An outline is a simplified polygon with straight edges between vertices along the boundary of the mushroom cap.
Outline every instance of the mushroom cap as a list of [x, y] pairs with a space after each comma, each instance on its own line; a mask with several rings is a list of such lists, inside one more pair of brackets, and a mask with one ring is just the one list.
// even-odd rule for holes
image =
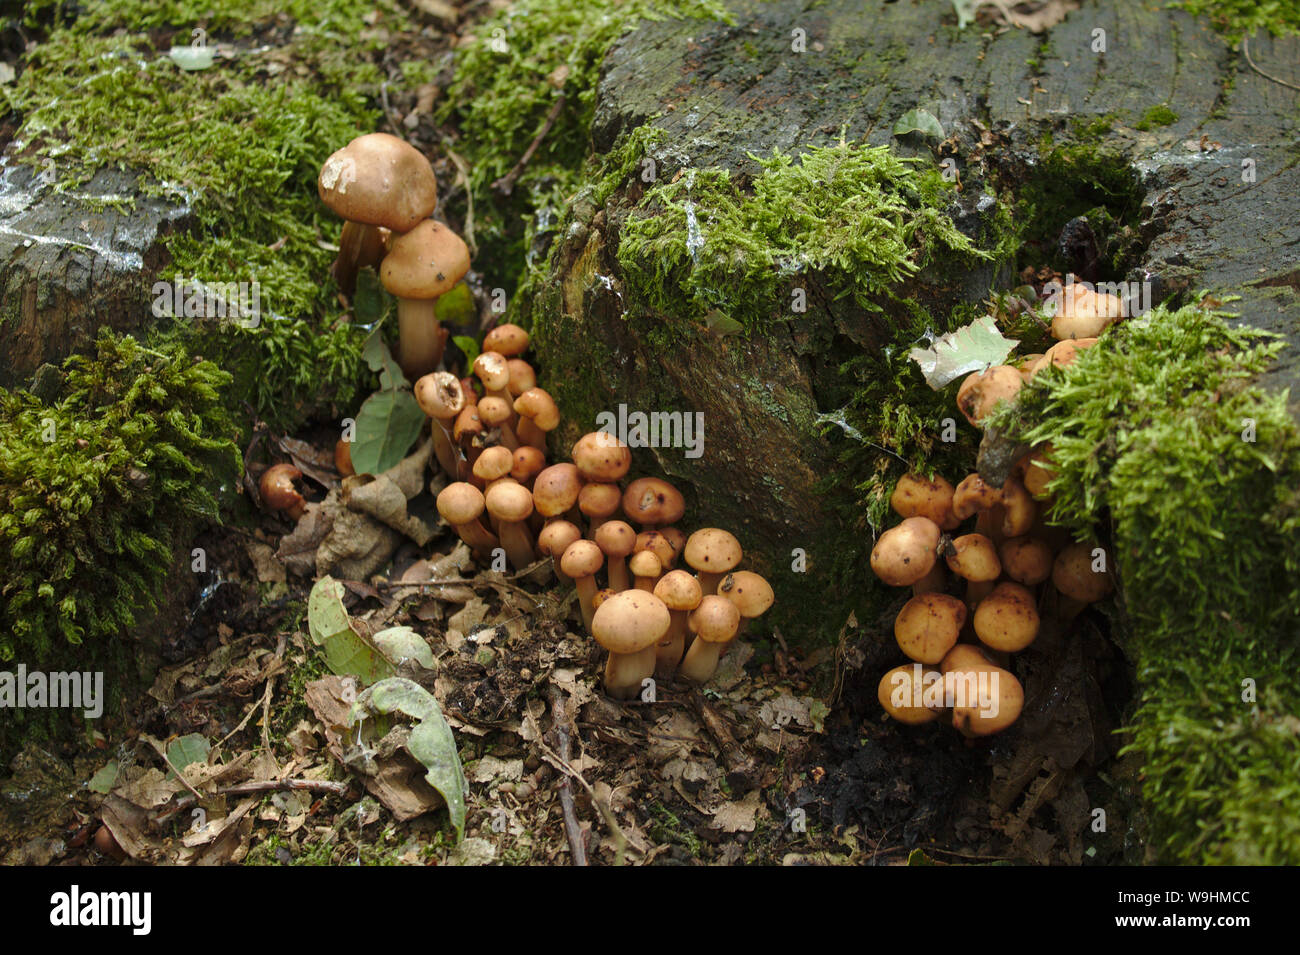
[[467, 482], [454, 482], [447, 485], [438, 495], [436, 503], [439, 514], [452, 525], [464, 524], [476, 520], [482, 513], [485, 506], [484, 495], [478, 488]]
[[999, 547], [999, 558], [1003, 572], [1014, 581], [1027, 586], [1034, 586], [1043, 582], [1051, 575], [1053, 557], [1050, 545], [1042, 539], [1024, 536], [1005, 539]]
[[608, 588], [603, 588], [598, 590], [593, 594], [591, 603], [593, 610], [597, 609], [607, 600], [618, 592]]
[[509, 383], [509, 367], [507, 359], [499, 353], [491, 351], [483, 351], [474, 361], [473, 370], [488, 391], [496, 392], [507, 391]]
[[671, 570], [660, 578], [654, 587], [654, 594], [661, 599], [670, 610], [693, 610], [699, 606], [703, 596], [698, 579], [685, 570]]
[[774, 601], [774, 593], [768, 581], [760, 575], [751, 571], [736, 571], [727, 575], [719, 584], [717, 594], [727, 598], [736, 605], [742, 617], [752, 619], [762, 615], [771, 607]]
[[413, 387], [414, 397], [421, 408], [428, 417], [445, 421], [453, 419], [465, 406], [465, 397], [459, 378], [448, 372], [433, 372], [418, 379]]
[[713, 594], [704, 596], [696, 609], [692, 611], [688, 619], [688, 626], [692, 633], [706, 642], [725, 643], [734, 638], [741, 619], [739, 609], [727, 598]]
[[323, 202], [344, 219], [359, 223], [387, 228], [397, 233], [407, 233], [432, 214], [437, 204], [437, 184], [431, 165], [422, 153], [405, 141], [386, 133], [371, 133], [356, 138], [326, 158], [318, 178], [318, 192]]
[[889, 586], [910, 586], [925, 577], [931, 570], [936, 560], [935, 551], [942, 533], [940, 527], [927, 517], [907, 517], [897, 525], [881, 534], [870, 554], [870, 567], [877, 577]]
[[495, 395], [490, 395], [481, 399], [477, 406], [480, 418], [487, 427], [496, 427], [504, 423], [508, 423], [511, 417], [511, 411], [510, 404], [505, 399]]
[[496, 352], [508, 358], [518, 356], [528, 349], [530, 338], [529, 333], [519, 326], [511, 323], [503, 323], [493, 328], [485, 334], [482, 345], [483, 351]]
[[651, 551], [657, 556], [664, 567], [669, 568], [674, 564], [678, 553], [672, 543], [670, 537], [658, 531], [644, 531], [638, 534], [634, 551]]
[[640, 551], [632, 555], [628, 565], [630, 572], [636, 577], [657, 577], [661, 574], [663, 569], [662, 564], [658, 557], [651, 551]]
[[925, 516], [942, 527], [949, 522], [953, 506], [954, 487], [938, 473], [928, 479], [910, 472], [899, 478], [890, 501], [891, 507], [902, 518]]
[[577, 500], [579, 509], [585, 516], [604, 521], [618, 512], [622, 499], [622, 493], [617, 484], [607, 483], [589, 483], [582, 487]]
[[624, 558], [633, 553], [636, 539], [636, 533], [632, 527], [623, 521], [611, 520], [600, 525], [594, 536], [594, 540], [604, 554], [610, 557]]
[[642, 524], [672, 524], [684, 517], [685, 503], [682, 493], [666, 481], [653, 477], [643, 477], [630, 482], [623, 496], [623, 509], [629, 520]]
[[592, 622], [592, 635], [599, 644], [614, 654], [627, 654], [636, 653], [658, 643], [670, 626], [671, 618], [668, 609], [662, 600], [644, 590], [629, 590], [614, 595], [606, 600], [596, 609]]
[[530, 418], [539, 429], [545, 431], [552, 431], [560, 424], [560, 412], [552, 396], [542, 388], [533, 387], [520, 394], [513, 403], [513, 408], [519, 415]]
[[1014, 399], [1025, 381], [1018, 370], [1012, 366], [998, 365], [981, 372], [974, 372], [964, 379], [959, 388], [956, 399], [958, 408], [973, 426], [982, 427], [981, 423], [1001, 401]]
[[514, 465], [514, 455], [509, 449], [502, 446], [493, 446], [483, 450], [473, 465], [473, 475], [485, 481], [490, 482], [509, 475]]
[[[677, 556], [681, 555], [684, 549], [687, 537], [681, 530], [672, 526], [661, 526], [651, 533], [658, 534], [667, 540], [673, 551], [673, 558], [664, 562], [666, 566], [671, 566], [675, 563]], [[664, 555], [660, 552], [661, 561]]]
[[458, 235], [444, 224], [427, 218], [409, 231], [392, 238], [388, 254], [380, 265], [380, 281], [390, 293], [400, 298], [423, 300], [435, 299], [452, 289], [469, 270], [470, 262], [468, 247]]
[[703, 528], [690, 535], [685, 545], [684, 556], [687, 564], [698, 572], [725, 574], [738, 564], [743, 555], [739, 541], [729, 532], [716, 528]]
[[[879, 702], [889, 715], [899, 722], [910, 725], [917, 725], [929, 722], [939, 718], [940, 710], [913, 705], [918, 689], [924, 689], [924, 675], [928, 672], [928, 668], [922, 668], [922, 688], [915, 687], [917, 672], [913, 664], [905, 664], [889, 670], [879, 681], [877, 694]], [[903, 702], [901, 706], [895, 703], [894, 696], [897, 691]]]
[[477, 403], [466, 405], [456, 417], [453, 428], [453, 437], [456, 442], [461, 442], [463, 437], [472, 437], [482, 434], [485, 429], [478, 413]]
[[532, 479], [546, 467], [545, 453], [539, 449], [528, 445], [522, 445], [513, 452], [513, 464], [509, 475], [522, 483]]
[[1093, 559], [1092, 551], [1098, 545], [1091, 543], [1076, 543], [1063, 548], [1056, 556], [1052, 570], [1052, 581], [1057, 590], [1069, 597], [1084, 603], [1093, 603], [1108, 595], [1114, 586], [1109, 571], [1097, 572], [1092, 569]]
[[1063, 288], [1058, 309], [1052, 320], [1051, 335], [1058, 340], [1096, 338], [1109, 325], [1125, 317], [1124, 302], [1118, 297], [1109, 293], [1093, 291], [1083, 284], [1075, 283]]
[[588, 577], [596, 573], [604, 565], [604, 554], [593, 541], [579, 539], [570, 544], [561, 555], [560, 570], [573, 579]]
[[894, 633], [900, 649], [912, 660], [926, 664], [938, 664], [955, 645], [967, 618], [967, 606], [956, 597], [941, 593], [927, 593], [915, 596], [906, 603], [895, 620]]
[[510, 480], [498, 480], [486, 491], [485, 498], [486, 507], [490, 514], [505, 522], [518, 522], [527, 519], [533, 511], [533, 499], [531, 493], [521, 485]]
[[548, 522], [537, 536], [538, 551], [545, 556], [562, 556], [568, 547], [574, 542], [582, 539], [582, 532], [576, 525], [566, 520], [559, 519]]
[[516, 358], [508, 358], [507, 365], [509, 376], [508, 392], [513, 396], [517, 396], [537, 386], [537, 382], [535, 369], [526, 361]]
[[588, 481], [611, 483], [618, 481], [626, 475], [631, 463], [631, 450], [615, 436], [601, 430], [583, 435], [572, 448], [571, 459]]
[[994, 649], [1006, 652], [1018, 652], [1031, 644], [1037, 638], [1040, 622], [1033, 594], [1023, 585], [1010, 581], [1002, 581], [977, 605], [973, 617], [973, 624], [976, 634], [981, 641]]
[[291, 482], [302, 478], [302, 472], [292, 464], [281, 463], [270, 466], [262, 476], [259, 483], [259, 492], [263, 502], [269, 509], [277, 511], [289, 510], [304, 503], [304, 499]]
[[568, 463], [559, 463], [547, 467], [536, 476], [533, 486], [534, 503], [538, 513], [545, 517], [555, 517], [570, 509], [577, 500], [582, 486], [581, 476], [576, 466]]

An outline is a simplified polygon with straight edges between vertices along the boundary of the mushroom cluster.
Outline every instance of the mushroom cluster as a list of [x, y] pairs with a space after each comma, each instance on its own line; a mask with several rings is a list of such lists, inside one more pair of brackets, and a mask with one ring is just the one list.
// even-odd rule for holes
[[345, 220], [333, 273], [341, 291], [351, 297], [360, 269], [376, 267], [383, 286], [398, 299], [399, 344], [397, 362], [411, 382], [438, 369], [448, 336], [435, 315], [435, 301], [454, 287], [469, 271], [469, 251], [463, 239], [441, 222], [431, 219], [438, 202], [436, 178], [427, 157], [404, 140], [384, 132], [361, 135], [327, 158], [318, 177], [318, 192], [324, 203]]
[[[894, 631], [899, 648], [912, 662], [887, 672], [879, 684], [878, 696], [884, 710], [904, 724], [930, 722], [951, 709], [953, 725], [967, 737], [998, 733], [1016, 721], [1023, 705], [1023, 689], [1011, 670], [1011, 654], [1024, 650], [1038, 638], [1042, 615], [1050, 610], [1063, 624], [1111, 591], [1112, 581], [1104, 557], [1091, 543], [1071, 543], [1043, 520], [1041, 504], [1049, 500], [1050, 447], [1038, 447], [1021, 456], [1000, 488], [989, 485], [978, 472], [969, 474], [955, 486], [941, 476], [903, 475], [889, 502], [902, 521], [880, 535], [869, 557], [872, 570], [886, 585], [912, 588], [912, 595], [896, 617]], [[1014, 396], [1022, 381], [1020, 369], [1001, 365], [965, 379], [956, 399], [961, 413], [978, 426], [1001, 400]], [[1058, 346], [1081, 346], [1081, 341], [1062, 341]]]

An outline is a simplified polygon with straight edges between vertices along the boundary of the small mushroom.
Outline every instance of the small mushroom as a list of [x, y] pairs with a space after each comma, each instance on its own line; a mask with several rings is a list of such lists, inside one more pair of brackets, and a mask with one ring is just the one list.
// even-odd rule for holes
[[974, 533], [961, 536], [951, 540], [944, 549], [946, 562], [951, 570], [959, 576], [969, 581], [980, 582], [997, 580], [1001, 573], [1001, 567], [993, 542], [983, 534]]
[[646, 550], [634, 553], [628, 562], [628, 569], [633, 577], [633, 586], [637, 589], [653, 592], [655, 586], [663, 571], [663, 567], [658, 557], [651, 551]]
[[1044, 501], [1051, 497], [1046, 485], [1055, 477], [1055, 471], [1049, 463], [1053, 448], [1049, 442], [1034, 447], [1026, 460], [1023, 482], [1026, 488], [1036, 500]]
[[1109, 594], [1113, 588], [1113, 581], [1108, 567], [1103, 571], [1094, 570], [1096, 543], [1076, 543], [1063, 548], [1056, 556], [1052, 570], [1052, 583], [1062, 596], [1057, 610], [1061, 620], [1070, 620], [1090, 604], [1100, 600]]
[[735, 637], [740, 620], [739, 608], [728, 599], [714, 594], [704, 594], [699, 606], [688, 615], [688, 628], [695, 637], [685, 655], [680, 666], [680, 672], [683, 677], [698, 683], [706, 683], [716, 671], [723, 647]]
[[589, 535], [593, 536], [602, 524], [611, 519], [618, 513], [621, 506], [622, 492], [616, 483], [590, 483], [583, 486], [578, 496], [577, 505], [580, 512], [588, 519]]
[[1014, 477], [1008, 477], [1001, 490], [1001, 503], [1003, 510], [1000, 532], [1001, 537], [1016, 537], [1026, 534], [1034, 525], [1037, 515], [1037, 506], [1022, 482]]
[[483, 338], [482, 347], [483, 352], [495, 352], [507, 358], [514, 358], [522, 354], [527, 350], [530, 340], [529, 333], [520, 326], [510, 323], [502, 323], [487, 332]]
[[954, 705], [952, 724], [966, 737], [980, 737], [995, 734], [1009, 728], [1018, 718], [1024, 706], [1024, 690], [1018, 679], [1008, 671], [995, 666], [982, 671], [953, 671], [963, 678], [966, 687], [974, 686], [976, 690], [964, 689], [965, 700], [960, 700], [962, 692], [956, 693], [962, 705]]
[[703, 593], [709, 595], [714, 594], [721, 579], [739, 563], [743, 555], [739, 541], [729, 532], [716, 528], [703, 528], [693, 533], [687, 540], [684, 552], [685, 562], [698, 573]]
[[348, 477], [355, 474], [355, 469], [351, 460], [351, 442], [341, 438], [336, 443], [334, 451], [334, 459], [335, 467], [341, 477]]
[[537, 548], [539, 553], [552, 558], [552, 565], [558, 581], [562, 584], [572, 584], [572, 579], [562, 571], [560, 564], [562, 556], [569, 546], [576, 541], [582, 539], [581, 530], [574, 524], [564, 519], [555, 519], [546, 524], [539, 533], [537, 539]]
[[998, 548], [999, 558], [1003, 572], [1014, 581], [1028, 587], [1036, 586], [1048, 579], [1052, 572], [1053, 558], [1050, 546], [1040, 538], [1024, 536], [1005, 539]]
[[582, 477], [576, 466], [568, 463], [559, 463], [547, 467], [537, 475], [534, 481], [532, 490], [536, 511], [547, 519], [559, 517], [574, 508], [582, 488]]
[[622, 506], [628, 520], [641, 525], [643, 531], [662, 525], [676, 524], [685, 514], [685, 502], [682, 493], [666, 481], [652, 477], [645, 477], [631, 481], [623, 495]]
[[763, 615], [774, 604], [774, 593], [770, 584], [765, 578], [755, 572], [742, 570], [730, 573], [718, 584], [717, 595], [725, 597], [736, 605], [742, 617], [737, 629], [737, 636], [743, 634], [751, 621]]
[[432, 430], [435, 455], [444, 472], [454, 480], [462, 479], [462, 457], [453, 438], [453, 424], [456, 418], [465, 408], [465, 397], [459, 378], [447, 372], [435, 372], [418, 378], [413, 387], [414, 397], [422, 410], [433, 421]]
[[616, 699], [633, 699], [640, 693], [643, 680], [651, 678], [655, 670], [657, 646], [671, 625], [669, 610], [662, 601], [651, 593], [638, 590], [629, 590], [611, 596], [595, 610], [591, 630], [593, 636], [599, 644], [609, 651], [603, 680], [605, 692]]
[[958, 484], [952, 500], [952, 512], [960, 520], [964, 520], [979, 512], [992, 508], [1001, 502], [1002, 490], [986, 483], [978, 473], [971, 473]]
[[587, 481], [606, 483], [613, 483], [622, 479], [628, 472], [631, 462], [631, 453], [628, 447], [615, 436], [603, 431], [596, 431], [582, 436], [575, 444], [571, 453], [571, 459]]
[[1111, 324], [1126, 317], [1123, 300], [1108, 293], [1099, 293], [1078, 282], [1064, 287], [1051, 327], [1051, 335], [1058, 340], [1096, 338]]
[[483, 450], [475, 462], [472, 469], [473, 477], [481, 481], [485, 492], [497, 482], [504, 479], [515, 480], [510, 476], [514, 465], [514, 454], [508, 449], [502, 446], [493, 446]]
[[592, 601], [597, 589], [594, 575], [603, 567], [604, 556], [600, 549], [593, 541], [577, 540], [568, 546], [561, 556], [560, 568], [563, 573], [573, 580], [585, 626], [590, 634], [592, 617], [594, 611]]
[[967, 618], [967, 608], [961, 600], [946, 594], [929, 593], [914, 597], [905, 604], [895, 620], [894, 633], [899, 647], [911, 660], [926, 664], [938, 664], [956, 643]]
[[508, 391], [511, 396], [515, 398], [527, 391], [537, 387], [537, 379], [535, 369], [526, 361], [516, 358], [508, 358], [507, 365], [509, 376]]
[[973, 373], [963, 380], [957, 395], [957, 407], [969, 422], [977, 427], [982, 427], [982, 423], [1000, 402], [1015, 398], [1024, 382], [1020, 372], [1012, 366], [1001, 365], [991, 367], [986, 371]]
[[544, 452], [534, 447], [522, 445], [513, 452], [513, 462], [509, 476], [525, 486], [530, 486], [537, 475], [547, 466]]
[[662, 680], [672, 679], [684, 655], [689, 613], [698, 607], [703, 597], [697, 578], [683, 570], [672, 570], [662, 576], [655, 585], [653, 593], [669, 608], [671, 621], [669, 628], [657, 646], [655, 676]]
[[595, 541], [605, 556], [608, 573], [609, 587], [619, 593], [631, 587], [625, 559], [634, 552], [636, 534], [633, 528], [625, 522], [616, 520], [603, 523], [597, 530], [594, 536]]
[[468, 271], [470, 264], [469, 251], [463, 240], [444, 224], [427, 218], [410, 231], [393, 237], [380, 268], [381, 283], [398, 299], [399, 345], [398, 362], [405, 376], [412, 381], [437, 369], [442, 357], [446, 336], [437, 319], [434, 307], [435, 300], [453, 288]]
[[293, 484], [302, 477], [302, 472], [295, 466], [286, 463], [274, 464], [264, 472], [259, 483], [259, 492], [264, 506], [273, 511], [281, 512], [294, 521], [300, 520], [305, 510], [305, 500]]
[[937, 546], [942, 532], [936, 523], [925, 517], [905, 518], [895, 527], [884, 532], [877, 541], [870, 555], [870, 567], [880, 580], [890, 586], [911, 586], [926, 576], [935, 563]]
[[645, 551], [650, 551], [654, 553], [665, 570], [671, 569], [675, 563], [678, 552], [674, 547], [670, 537], [658, 530], [644, 531], [637, 535], [634, 553]]
[[878, 700], [885, 711], [898, 722], [908, 725], [918, 725], [930, 722], [940, 717], [942, 710], [924, 705], [925, 690], [942, 677], [937, 671], [912, 664], [905, 664], [889, 670], [881, 679], [878, 685]]
[[955, 529], [957, 522], [954, 510], [954, 487], [939, 474], [927, 479], [909, 472], [898, 480], [890, 501], [892, 509], [903, 518], [916, 517], [926, 517], [944, 529]]
[[1012, 581], [1004, 581], [997, 584], [991, 593], [980, 602], [974, 613], [973, 624], [976, 634], [982, 642], [993, 649], [1008, 652], [1018, 652], [1031, 644], [1037, 637], [1040, 623], [1035, 600], [1031, 592], [1023, 585]]
[[479, 418], [487, 428], [498, 431], [500, 444], [512, 451], [519, 447], [519, 442], [512, 426], [513, 413], [510, 405], [506, 400], [495, 395], [487, 395], [480, 400], [477, 406]]
[[544, 450], [548, 433], [558, 427], [561, 417], [558, 407], [550, 394], [541, 388], [533, 387], [520, 394], [514, 399], [512, 407], [519, 417], [519, 439]]
[[1048, 350], [1040, 361], [1031, 372], [1030, 378], [1034, 377], [1039, 371], [1049, 367], [1065, 367], [1074, 363], [1080, 353], [1093, 345], [1097, 342], [1098, 338], [1083, 338], [1075, 340], [1067, 340], [1059, 342]]
[[521, 570], [536, 560], [532, 537], [526, 523], [533, 510], [533, 497], [527, 489], [510, 479], [502, 479], [493, 483], [485, 492], [485, 501], [488, 512], [497, 520], [500, 541], [512, 566], [517, 570]]
[[461, 538], [481, 560], [485, 558], [498, 546], [498, 538], [483, 526], [480, 519], [485, 507], [484, 496], [480, 490], [468, 482], [454, 482], [449, 484], [438, 494], [436, 503], [439, 513], [456, 531]]

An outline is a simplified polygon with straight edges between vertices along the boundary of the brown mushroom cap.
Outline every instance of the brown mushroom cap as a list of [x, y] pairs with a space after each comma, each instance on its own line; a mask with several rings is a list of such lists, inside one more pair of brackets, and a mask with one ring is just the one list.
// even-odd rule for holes
[[422, 300], [434, 299], [448, 292], [468, 272], [470, 264], [469, 251], [463, 240], [447, 226], [434, 220], [426, 220], [404, 234], [395, 235], [390, 244], [390, 248], [380, 267], [380, 281], [390, 293], [400, 298]]
[[987, 484], [978, 473], [971, 473], [958, 484], [952, 500], [952, 512], [958, 519], [964, 520], [976, 513], [993, 507], [1002, 501], [1002, 489]]
[[736, 605], [742, 617], [748, 619], [759, 617], [771, 607], [774, 601], [774, 593], [768, 581], [756, 572], [742, 570], [730, 573], [719, 583], [717, 594], [726, 598]]
[[1056, 556], [1052, 571], [1052, 583], [1061, 593], [1075, 600], [1085, 603], [1093, 603], [1108, 595], [1114, 586], [1109, 571], [1100, 573], [1093, 570], [1093, 549], [1098, 545], [1091, 543], [1073, 543], [1065, 548]]
[[1013, 580], [1027, 586], [1034, 586], [1047, 580], [1052, 571], [1053, 557], [1050, 545], [1040, 538], [1023, 536], [1005, 539], [999, 547], [999, 558], [1004, 573]]
[[532, 479], [546, 467], [546, 460], [545, 453], [539, 449], [529, 446], [521, 446], [513, 452], [513, 464], [509, 475], [519, 482], [524, 483]]
[[592, 483], [584, 485], [578, 495], [577, 503], [580, 511], [587, 517], [597, 521], [605, 521], [618, 512], [622, 498], [622, 492], [616, 484], [604, 483]]
[[479, 416], [483, 423], [490, 428], [494, 428], [510, 421], [511, 417], [511, 409], [509, 403], [503, 398], [494, 395], [490, 395], [481, 399], [477, 406]]
[[[672, 526], [661, 526], [652, 532], [665, 538], [673, 549], [674, 555], [672, 559], [664, 561], [665, 566], [672, 566], [675, 562], [677, 556], [682, 554], [687, 538], [685, 534], [677, 528]], [[656, 553], [664, 560], [664, 554], [656, 549]]]
[[670, 610], [693, 610], [698, 607], [703, 597], [702, 591], [697, 578], [684, 570], [672, 570], [659, 579], [653, 593], [661, 599]]
[[318, 191], [322, 201], [343, 218], [354, 222], [387, 228], [397, 233], [407, 233], [433, 213], [437, 204], [437, 184], [430, 162], [419, 150], [399, 138], [386, 133], [371, 133], [356, 138], [326, 158], [318, 178]]
[[952, 551], [946, 555], [947, 564], [953, 572], [969, 581], [981, 582], [997, 580], [1001, 573], [1001, 565], [992, 541], [983, 534], [974, 533], [960, 536], [951, 541]]
[[533, 499], [531, 493], [521, 485], [507, 479], [498, 481], [489, 488], [485, 495], [485, 504], [490, 514], [505, 522], [518, 522], [527, 519], [533, 511]]
[[1040, 622], [1033, 594], [1023, 585], [1010, 581], [1002, 581], [978, 605], [973, 616], [973, 627], [981, 642], [994, 649], [1006, 652], [1018, 652], [1031, 644], [1037, 637]]
[[958, 390], [957, 399], [958, 408], [971, 424], [980, 427], [982, 422], [994, 409], [1000, 401], [1012, 399], [1017, 395], [1024, 381], [1018, 369], [1011, 366], [1001, 365], [992, 367], [983, 373], [975, 372], [964, 379]]
[[997, 665], [978, 647], [971, 644], [957, 644], [946, 654], [940, 664], [941, 671], [945, 673], [955, 670], [997, 669]]
[[893, 510], [903, 518], [921, 516], [926, 517], [942, 527], [949, 522], [953, 509], [954, 487], [938, 473], [928, 480], [910, 472], [900, 478], [891, 497], [890, 503]]
[[485, 334], [482, 345], [482, 350], [486, 352], [496, 352], [508, 358], [518, 356], [527, 350], [530, 339], [529, 333], [519, 326], [511, 323], [503, 323], [493, 328]]
[[538, 513], [547, 518], [562, 514], [574, 506], [582, 487], [581, 475], [575, 465], [567, 463], [559, 463], [547, 467], [537, 475], [533, 485], [534, 502]]
[[609, 597], [596, 610], [592, 624], [592, 635], [600, 645], [615, 654], [629, 654], [636, 653], [656, 644], [668, 630], [671, 620], [669, 611], [664, 602], [649, 592], [641, 590], [627, 590]]
[[466, 524], [477, 519], [483, 513], [485, 502], [483, 493], [473, 485], [466, 482], [454, 482], [447, 485], [438, 495], [436, 503], [438, 511], [447, 522], [453, 525]]
[[513, 410], [520, 415], [532, 419], [535, 425], [542, 431], [551, 431], [559, 425], [561, 416], [557, 404], [549, 393], [541, 388], [534, 387], [520, 394], [513, 402]]
[[295, 519], [303, 512], [305, 501], [292, 482], [302, 478], [302, 472], [291, 464], [282, 463], [273, 465], [264, 472], [259, 483], [259, 491], [263, 504], [271, 510], [286, 512]]
[[1095, 338], [1111, 324], [1125, 317], [1124, 301], [1113, 294], [1095, 292], [1079, 282], [1067, 286], [1062, 290], [1058, 309], [1052, 320], [1051, 335], [1059, 340]]
[[636, 539], [636, 533], [632, 527], [623, 521], [614, 520], [603, 523], [597, 530], [594, 536], [595, 542], [607, 556], [612, 557], [624, 558], [633, 553]]
[[571, 544], [582, 539], [581, 530], [571, 522], [560, 519], [551, 521], [543, 527], [537, 538], [538, 550], [542, 555], [554, 557], [562, 556]]
[[502, 446], [495, 446], [484, 449], [473, 465], [473, 475], [486, 482], [492, 482], [509, 475], [513, 469], [514, 461], [513, 453], [509, 449]]
[[705, 595], [696, 609], [692, 611], [688, 619], [689, 630], [700, 639], [710, 643], [725, 643], [734, 638], [741, 619], [739, 609], [727, 598], [716, 595]]
[[673, 524], [684, 516], [685, 508], [684, 496], [668, 482], [655, 477], [643, 477], [631, 482], [624, 493], [622, 502], [625, 515], [633, 522], [643, 525]]
[[504, 392], [508, 390], [509, 380], [509, 366], [505, 357], [498, 353], [490, 351], [485, 351], [476, 358], [473, 366], [473, 370], [483, 384], [486, 390], [490, 392]]
[[662, 564], [658, 557], [651, 551], [641, 551], [632, 555], [627, 567], [634, 577], [641, 578], [657, 578], [662, 572]]
[[507, 362], [509, 377], [508, 391], [513, 396], [518, 396], [531, 389], [537, 387], [537, 380], [535, 371], [529, 363], [517, 358], [509, 358]]
[[416, 381], [413, 387], [414, 397], [421, 408], [428, 417], [444, 421], [453, 419], [465, 408], [465, 396], [459, 379], [453, 374], [446, 372], [435, 372], [423, 376]]
[[626, 475], [631, 463], [631, 450], [615, 436], [602, 431], [587, 433], [575, 443], [571, 453], [572, 461], [588, 481], [608, 483], [618, 481]]
[[674, 547], [670, 538], [656, 529], [651, 531], [644, 531], [637, 535], [635, 550], [637, 552], [648, 550], [656, 554], [664, 568], [669, 568], [675, 563], [678, 552]]
[[914, 517], [905, 519], [896, 526], [882, 533], [872, 550], [870, 557], [871, 570], [886, 584], [892, 586], [910, 586], [925, 577], [931, 571], [936, 559], [936, 549], [942, 533], [940, 527], [927, 517]]
[[703, 528], [691, 534], [686, 543], [684, 552], [685, 562], [699, 573], [725, 574], [739, 563], [743, 555], [740, 543], [730, 532], [716, 528]]
[[570, 544], [561, 555], [560, 569], [567, 576], [574, 579], [591, 576], [600, 570], [604, 563], [604, 554], [593, 541], [579, 539]]
[[912, 660], [927, 664], [939, 664], [956, 643], [967, 618], [966, 604], [955, 597], [940, 593], [927, 593], [914, 597], [906, 603], [895, 620], [894, 631], [899, 648]]
[[[881, 679], [878, 685], [878, 701], [888, 714], [901, 723], [915, 725], [931, 722], [940, 716], [940, 710], [914, 704], [916, 700], [923, 696], [925, 688], [916, 686], [917, 671], [914, 664], [905, 664], [889, 670]], [[921, 668], [922, 682], [929, 669]]]

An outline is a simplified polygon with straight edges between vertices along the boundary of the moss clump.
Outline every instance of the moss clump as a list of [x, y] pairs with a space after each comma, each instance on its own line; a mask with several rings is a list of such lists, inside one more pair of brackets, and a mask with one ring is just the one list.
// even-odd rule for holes
[[1149, 107], [1142, 118], [1134, 127], [1139, 130], [1148, 131], [1157, 126], [1163, 127], [1171, 125], [1177, 122], [1179, 118], [1178, 114], [1164, 104]]
[[890, 148], [843, 144], [809, 149], [795, 159], [778, 151], [759, 161], [762, 171], [744, 192], [726, 170], [689, 170], [675, 181], [652, 186], [623, 225], [617, 259], [635, 300], [664, 315], [716, 313], [750, 333], [767, 327], [775, 317], [799, 317], [790, 308], [793, 287], [814, 276], [830, 299], [850, 298], [857, 306], [875, 312], [897, 305], [896, 286], [940, 257], [954, 254], [966, 260], [989, 257], [956, 228], [944, 210], [951, 189], [936, 169], [897, 156]]
[[231, 378], [210, 362], [194, 362], [179, 347], [156, 353], [132, 339], [103, 333], [97, 341], [95, 356], [71, 358], [66, 366], [66, 397], [48, 405], [26, 393], [0, 390], [0, 601], [7, 631], [0, 635], [0, 659], [9, 660], [21, 654], [45, 664], [66, 656], [66, 645], [101, 641], [131, 625], [140, 609], [152, 605], [172, 564], [178, 531], [217, 516], [217, 503], [210, 490], [211, 482], [232, 479], [239, 471], [239, 458], [219, 392]]
[[1161, 859], [1174, 863], [1300, 863], [1300, 687], [1295, 680], [1300, 651], [1300, 434], [1286, 407], [1287, 397], [1251, 385], [1281, 347], [1262, 333], [1229, 327], [1222, 315], [1193, 305], [1172, 312], [1162, 307], [1111, 330], [1071, 367], [1041, 373], [995, 421], [1024, 441], [1054, 443], [1051, 519], [1074, 528], [1081, 537], [1105, 531], [1119, 576], [1139, 688], [1130, 748], [1141, 755], [1151, 842]]
[[[459, 53], [454, 82], [448, 91], [439, 120], [456, 122], [462, 135], [459, 143], [470, 168], [469, 189], [473, 204], [474, 234], [480, 255], [498, 265], [493, 277], [512, 290], [525, 260], [525, 225], [539, 216], [556, 221], [562, 216], [566, 200], [578, 185], [590, 145], [590, 132], [601, 65], [613, 44], [639, 21], [677, 17], [700, 17], [731, 22], [730, 14], [714, 0], [677, 0], [655, 4], [642, 0], [518, 0], [475, 28], [475, 40]], [[491, 189], [491, 185], [510, 171], [541, 131], [561, 94], [565, 103], [507, 197]]]
[[1273, 36], [1291, 35], [1300, 32], [1300, 7], [1292, 0], [1173, 0], [1169, 6], [1183, 9], [1196, 16], [1206, 17], [1214, 27], [1234, 44], [1264, 28]]

